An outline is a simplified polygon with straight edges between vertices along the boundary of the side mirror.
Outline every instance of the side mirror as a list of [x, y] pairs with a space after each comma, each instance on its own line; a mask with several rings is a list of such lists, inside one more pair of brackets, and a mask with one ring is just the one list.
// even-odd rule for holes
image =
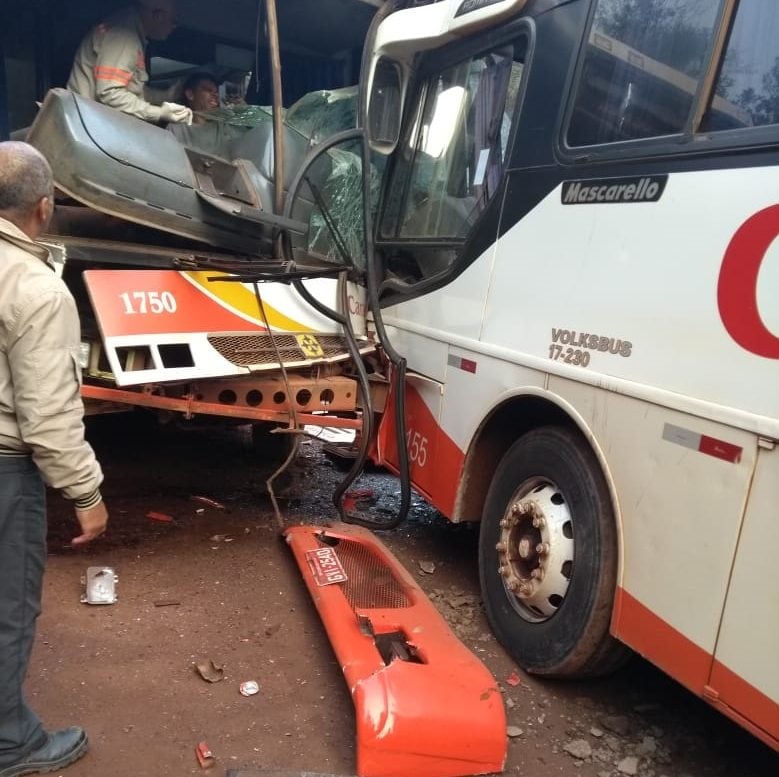
[[402, 96], [403, 84], [400, 65], [382, 56], [374, 64], [368, 103], [367, 129], [369, 144], [373, 150], [386, 156], [393, 152], [398, 142], [400, 133], [403, 104]]

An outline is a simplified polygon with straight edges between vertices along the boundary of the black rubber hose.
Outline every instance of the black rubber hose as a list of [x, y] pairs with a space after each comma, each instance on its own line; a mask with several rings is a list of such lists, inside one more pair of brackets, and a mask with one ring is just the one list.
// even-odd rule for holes
[[[390, 344], [383, 322], [379, 299], [378, 286], [381, 277], [372, 240], [374, 232], [373, 217], [371, 202], [371, 150], [367, 131], [363, 131], [363, 197], [368, 303], [380, 343], [395, 368], [393, 377], [395, 400], [395, 420], [401, 493], [401, 503], [396, 517], [387, 522], [385, 528], [395, 528], [405, 520], [411, 504], [410, 467], [406, 442], [405, 393], [406, 361]], [[370, 69], [373, 49], [379, 24], [394, 10], [394, 3], [387, 2], [374, 15], [364, 46], [361, 65], [361, 83], [365, 82]], [[360, 94], [360, 121], [363, 128], [368, 128], [368, 96], [362, 88]]]
[[[373, 529], [394, 528], [382, 522], [370, 520], [348, 515], [343, 506], [343, 496], [361, 473], [367, 460], [369, 447], [373, 437], [374, 415], [367, 372], [357, 345], [350, 317], [326, 307], [310, 293], [301, 280], [295, 280], [292, 285], [305, 301], [320, 313], [344, 327], [349, 351], [358, 373], [358, 380], [364, 399], [362, 437], [359, 452], [348, 473], [333, 493], [333, 503], [343, 521], [356, 524]], [[341, 283], [344, 290], [347, 286], [342, 274]]]

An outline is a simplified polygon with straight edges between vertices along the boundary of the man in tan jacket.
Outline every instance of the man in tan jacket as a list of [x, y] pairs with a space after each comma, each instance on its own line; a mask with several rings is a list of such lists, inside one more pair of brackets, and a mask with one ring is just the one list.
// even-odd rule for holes
[[108, 516], [99, 489], [103, 475], [90, 445], [85, 441], [78, 356], [80, 333], [75, 301], [62, 280], [53, 271], [47, 249], [33, 241], [46, 227], [53, 211], [53, 186], [50, 168], [41, 154], [26, 143], [0, 142], [0, 777], [58, 770], [80, 757], [87, 750], [87, 734], [78, 726], [48, 733], [24, 700], [22, 689], [34, 638], [35, 622], [41, 606], [42, 579], [46, 557], [46, 512], [44, 483], [60, 490], [73, 501], [81, 532], [72, 542], [76, 546], [87, 542], [104, 533]]
[[82, 42], [76, 54], [67, 87], [78, 94], [148, 122], [190, 123], [192, 118], [192, 111], [185, 106], [164, 101], [168, 94], [147, 88], [148, 76], [145, 59], [147, 40], [166, 40], [175, 26], [175, 0], [136, 0], [134, 5], [123, 10], [95, 27]]

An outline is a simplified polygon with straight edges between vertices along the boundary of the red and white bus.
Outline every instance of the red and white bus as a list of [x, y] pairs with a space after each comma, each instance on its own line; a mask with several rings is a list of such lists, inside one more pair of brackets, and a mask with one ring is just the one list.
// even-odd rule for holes
[[[295, 175], [314, 144], [355, 124], [356, 83], [362, 43], [375, 8], [375, 1], [347, 0], [322, 18], [316, 8], [281, 8], [278, 15], [285, 69], [286, 122], [282, 125], [284, 176], [276, 182], [273, 119], [269, 105], [274, 100], [268, 41], [260, 35], [262, 11], [256, 4], [194, 0], [181, 8], [181, 22], [167, 41], [153, 43], [145, 53], [152, 85], [173, 90], [195, 72], [221, 84], [248, 84], [247, 105], [202, 114], [181, 136], [58, 88], [67, 82], [76, 46], [92, 26], [129, 4], [124, 0], [87, 1], [64, 5], [53, 0], [5, 0], [0, 41], [0, 139], [26, 139], [40, 149], [52, 164], [57, 190], [55, 217], [45, 240], [79, 307], [83, 338], [81, 356], [87, 413], [104, 413], [142, 407], [190, 418], [205, 415], [255, 425], [255, 442], [265, 452], [286, 452], [290, 435], [267, 435], [275, 426], [316, 423], [359, 427], [359, 391], [349, 362], [376, 349], [366, 336], [364, 289], [329, 259], [335, 248], [323, 214], [343, 192], [354, 188], [359, 215], [360, 163], [348, 144], [325, 153], [303, 183]], [[276, 262], [272, 242], [281, 227], [290, 233], [292, 250]], [[361, 230], [354, 227], [342, 239], [353, 254], [360, 254]], [[326, 315], [331, 310], [354, 327], [352, 343], [344, 324]], [[307, 277], [303, 287], [291, 285], [289, 274]], [[319, 202], [314, 202], [307, 183], [316, 184]], [[258, 267], [264, 271], [263, 283], [256, 283]], [[300, 12], [312, 22], [299, 24]]]
[[[779, 255], [779, 5], [754, 0], [442, 0], [409, 2], [382, 9], [372, 29], [364, 84], [368, 143], [386, 162], [373, 228], [374, 283], [390, 345], [407, 361], [405, 430], [413, 485], [453, 522], [481, 521], [479, 564], [487, 615], [499, 639], [522, 666], [538, 674], [561, 677], [597, 676], [618, 666], [631, 648], [777, 749], [779, 740]], [[393, 413], [387, 412], [377, 439], [378, 460], [399, 470]]]

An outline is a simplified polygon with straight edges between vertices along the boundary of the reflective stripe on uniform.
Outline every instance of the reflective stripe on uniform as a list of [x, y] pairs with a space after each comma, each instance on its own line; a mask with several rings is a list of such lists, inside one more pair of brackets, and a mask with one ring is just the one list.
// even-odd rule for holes
[[132, 73], [122, 69], [105, 66], [95, 66], [94, 71], [96, 80], [110, 81], [118, 83], [123, 86], [127, 86], [132, 78]]

